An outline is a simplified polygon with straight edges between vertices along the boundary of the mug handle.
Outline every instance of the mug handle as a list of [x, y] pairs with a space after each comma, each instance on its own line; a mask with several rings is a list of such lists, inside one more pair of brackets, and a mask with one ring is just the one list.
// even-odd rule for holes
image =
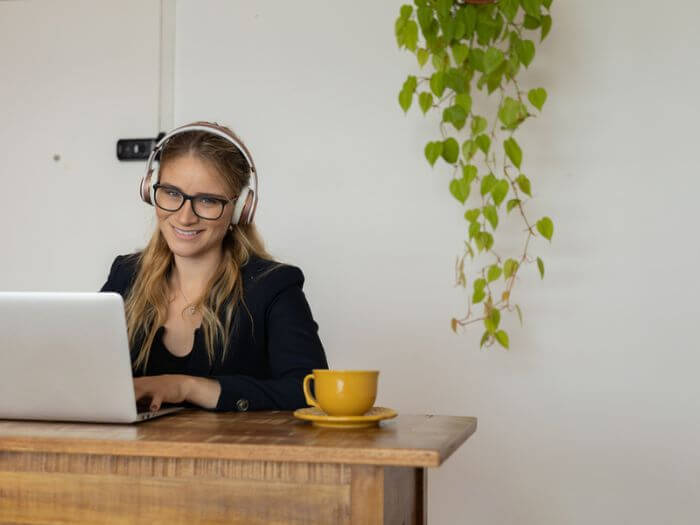
[[315, 398], [311, 394], [309, 386], [310, 381], [314, 379], [314, 374], [309, 374], [304, 377], [303, 384], [303, 391], [306, 401], [309, 406], [313, 406], [319, 408], [320, 406]]

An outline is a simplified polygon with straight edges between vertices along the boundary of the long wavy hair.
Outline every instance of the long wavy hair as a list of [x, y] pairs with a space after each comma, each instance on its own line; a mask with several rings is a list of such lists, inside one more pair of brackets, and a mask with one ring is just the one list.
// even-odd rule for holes
[[[241, 277], [241, 269], [253, 254], [264, 259], [275, 260], [266, 250], [263, 241], [254, 224], [242, 225], [237, 224], [228, 229], [222, 243], [222, 259], [216, 271], [207, 284], [204, 295], [196, 300], [194, 304], [202, 313], [202, 329], [210, 365], [214, 362], [218, 347], [223, 363], [230, 338], [232, 321], [237, 307], [242, 304], [253, 323], [252, 315], [245, 302]], [[159, 327], [166, 323], [169, 301], [169, 290], [168, 281], [174, 266], [174, 256], [157, 226], [145, 249], [138, 254], [138, 270], [125, 302], [126, 319], [130, 346], [133, 350], [140, 341], [142, 345], [137, 349], [133, 368], [146, 370], [152, 345]], [[214, 167], [231, 194], [238, 195], [250, 179], [250, 167], [245, 158], [232, 143], [221, 137], [205, 131], [193, 130], [176, 134], [167, 141], [161, 153], [159, 170], [168, 163], [185, 156], [192, 155]], [[194, 124], [213, 124], [227, 131], [238, 139], [231, 129], [216, 123], [199, 121]]]

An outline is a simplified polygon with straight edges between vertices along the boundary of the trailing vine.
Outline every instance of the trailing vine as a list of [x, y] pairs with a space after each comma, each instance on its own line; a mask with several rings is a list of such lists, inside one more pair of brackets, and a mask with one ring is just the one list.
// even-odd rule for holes
[[[423, 114], [442, 110], [440, 124], [441, 139], [428, 142], [423, 153], [432, 168], [440, 157], [453, 170], [448, 190], [465, 210], [464, 215], [468, 230], [464, 251], [455, 261], [456, 285], [470, 289], [463, 265], [468, 254], [472, 261], [481, 254], [490, 259], [471, 280], [471, 291], [465, 317], [451, 319], [452, 331], [480, 321], [485, 325], [480, 345], [490, 347], [496, 342], [509, 349], [509, 336], [500, 326], [501, 310], [516, 311], [522, 326], [523, 315], [519, 305], [511, 302], [513, 286], [519, 271], [524, 265], [536, 262], [540, 277], [544, 279], [544, 263], [540, 257], [533, 258], [528, 251], [530, 240], [539, 235], [551, 242], [554, 229], [553, 221], [545, 215], [533, 223], [526, 214], [526, 206], [532, 196], [531, 180], [522, 172], [523, 152], [514, 135], [524, 122], [540, 113], [547, 98], [547, 91], [541, 86], [524, 91], [516, 79], [522, 67], [529, 68], [535, 56], [535, 42], [527, 37], [538, 31], [541, 43], [552, 27], [551, 0], [414, 0], [415, 5], [402, 5], [394, 27], [398, 46], [415, 53], [420, 70], [430, 61], [434, 71], [426, 76], [408, 75], [398, 95], [399, 106], [407, 113], [415, 97]], [[501, 219], [514, 210], [518, 212], [526, 233], [522, 255], [505, 258], [494, 250], [495, 233]], [[494, 98], [497, 103], [490, 119], [485, 116]], [[475, 314], [478, 304], [483, 306], [482, 311]]]

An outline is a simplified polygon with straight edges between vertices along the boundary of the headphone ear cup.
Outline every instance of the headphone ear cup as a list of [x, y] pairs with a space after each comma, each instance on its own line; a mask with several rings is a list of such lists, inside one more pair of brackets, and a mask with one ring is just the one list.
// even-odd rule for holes
[[246, 201], [243, 207], [241, 218], [241, 224], [250, 224], [252, 221], [252, 217], [254, 208], [255, 192], [251, 188], [246, 197]]
[[246, 186], [242, 190], [235, 203], [233, 215], [231, 221], [232, 224], [249, 224], [254, 197], [254, 192], [250, 187]]
[[140, 187], [139, 191], [141, 199], [148, 204], [153, 205], [153, 202], [151, 194], [152, 187], [151, 186], [152, 173], [150, 170], [141, 180]]

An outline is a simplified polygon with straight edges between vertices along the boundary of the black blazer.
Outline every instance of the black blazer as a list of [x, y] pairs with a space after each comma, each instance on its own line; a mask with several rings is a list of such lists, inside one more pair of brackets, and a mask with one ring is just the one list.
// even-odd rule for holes
[[[244, 299], [253, 319], [252, 325], [248, 311], [240, 304], [234, 311], [230, 340], [225, 360], [221, 362], [221, 355], [218, 351], [214, 361], [210, 364], [203, 349], [204, 339], [200, 329], [196, 330], [193, 351], [198, 350], [199, 362], [194, 364], [190, 374], [219, 380], [222, 390], [215, 410], [292, 410], [307, 406], [302, 391], [302, 380], [313, 368], [322, 369], [328, 368], [325, 352], [317, 333], [318, 328], [303, 292], [304, 275], [298, 267], [274, 262], [253, 255], [241, 269]], [[100, 291], [120, 293], [125, 299], [138, 269], [138, 253], [115, 257], [108, 279]], [[131, 351], [132, 363], [140, 347], [139, 341]]]

